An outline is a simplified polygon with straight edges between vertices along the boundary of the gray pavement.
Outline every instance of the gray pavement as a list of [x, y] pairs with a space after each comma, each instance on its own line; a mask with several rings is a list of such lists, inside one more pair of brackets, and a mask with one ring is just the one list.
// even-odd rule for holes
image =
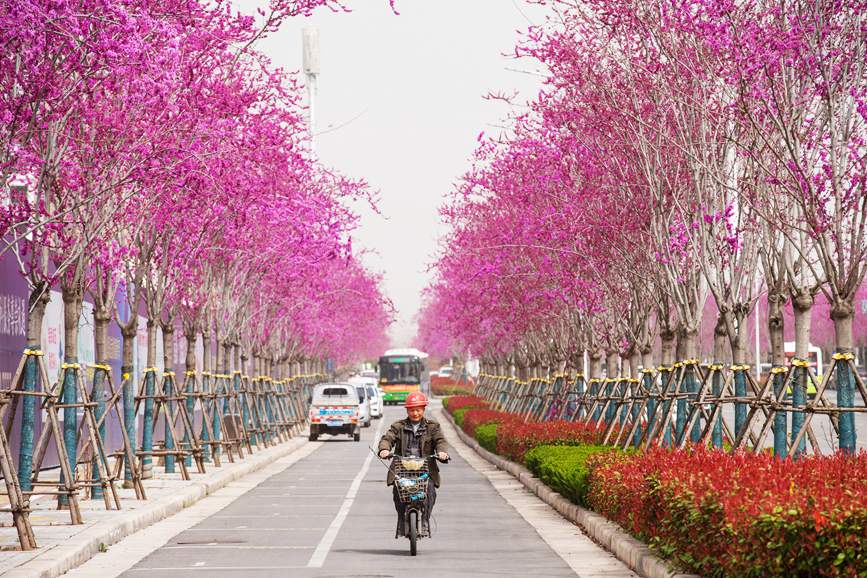
[[[553, 541], [545, 535], [559, 532], [561, 538], [577, 545], [588, 571], [579, 574], [589, 576], [628, 576], [633, 575], [609, 554], [589, 542], [573, 525], [538, 510], [545, 505], [504, 479], [509, 491], [521, 493], [518, 499], [505, 495], [491, 477], [473, 468], [464, 458], [467, 448], [452, 452], [453, 462], [443, 467], [443, 480], [432, 522], [434, 538], [420, 541], [418, 557], [409, 556], [407, 539], [394, 539], [395, 516], [390, 491], [384, 484], [386, 469], [368, 451], [383, 428], [403, 414], [402, 408], [388, 407], [386, 417], [363, 431], [360, 444], [345, 437], [323, 438], [314, 451], [250, 489], [171, 538], [124, 573], [128, 578], [190, 575], [335, 577], [340, 576], [575, 576], [576, 560], [566, 561], [548, 545]], [[521, 508], [520, 500], [532, 502]]]

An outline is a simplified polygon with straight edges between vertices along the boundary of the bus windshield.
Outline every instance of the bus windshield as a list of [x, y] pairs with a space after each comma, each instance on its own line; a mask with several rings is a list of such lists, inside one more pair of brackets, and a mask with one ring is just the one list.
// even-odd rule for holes
[[402, 357], [382, 357], [379, 362], [380, 380], [380, 384], [420, 384], [421, 364], [417, 358], [404, 356]]

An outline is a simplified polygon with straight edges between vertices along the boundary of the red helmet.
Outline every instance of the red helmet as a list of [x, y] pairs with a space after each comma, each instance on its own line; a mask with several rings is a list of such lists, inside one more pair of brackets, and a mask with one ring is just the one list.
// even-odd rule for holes
[[419, 392], [412, 392], [406, 397], [405, 402], [405, 408], [425, 407], [428, 405], [428, 401], [426, 397], [423, 393]]

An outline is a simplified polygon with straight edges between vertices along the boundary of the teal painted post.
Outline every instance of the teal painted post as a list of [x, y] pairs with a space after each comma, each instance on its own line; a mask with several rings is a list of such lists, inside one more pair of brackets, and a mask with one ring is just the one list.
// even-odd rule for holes
[[[598, 380], [591, 382], [590, 388], [591, 390], [591, 397], [601, 397], [600, 393], [602, 390], [601, 381]], [[596, 406], [594, 410], [592, 420], [598, 423], [602, 417], [602, 404], [596, 402]]]
[[[855, 382], [849, 361], [854, 357], [851, 352], [839, 349], [835, 357], [836, 363], [837, 389], [837, 406], [844, 410], [854, 407], [855, 389]], [[854, 420], [855, 414], [850, 411], [842, 411], [839, 416], [839, 448], [843, 453], [852, 454], [856, 453], [857, 435]]]
[[250, 444], [255, 443], [255, 432], [252, 431], [252, 424], [248, 402], [248, 392], [240, 393], [242, 388], [246, 389], [241, 380], [242, 378], [240, 372], [236, 372], [235, 376], [237, 387], [237, 391], [239, 391], [242, 416], [242, 420], [245, 426]]
[[646, 427], [649, 436], [655, 426], [656, 414], [658, 405], [658, 401], [653, 393], [654, 375], [649, 372], [643, 374], [644, 386], [648, 394], [647, 405], [647, 422]]
[[[174, 440], [172, 436], [172, 419], [174, 406], [174, 402], [167, 398], [164, 405], [165, 411], [164, 436], [164, 448], [167, 450], [174, 450]], [[163, 394], [168, 398], [173, 397], [174, 372], [165, 372], [163, 378]], [[165, 473], [175, 473], [176, 457], [170, 454], [166, 454], [164, 462], [165, 466]]]
[[[194, 391], [195, 377], [195, 372], [185, 374], [185, 392], [187, 395], [184, 402], [185, 404], [187, 413], [192, 423], [194, 416], [194, 399], [192, 394], [196, 392]], [[192, 447], [191, 432], [185, 428], [183, 441], [184, 445], [184, 449], [189, 451]], [[192, 453], [185, 455], [185, 464], [188, 468], [192, 466]]]
[[[213, 440], [216, 441], [221, 441], [221, 410], [220, 406], [221, 402], [220, 397], [222, 377], [214, 376], [214, 392], [217, 397], [214, 398], [212, 422]], [[214, 454], [221, 457], [221, 446], [215, 444], [214, 449]], [[225, 389], [223, 385], [223, 390]]]
[[[21, 437], [19, 449], [18, 480], [22, 491], [28, 492], [32, 490], [32, 483], [33, 455], [37, 397], [32, 395], [25, 395], [22, 404], [22, 420]], [[43, 354], [37, 347], [29, 347], [24, 350], [25, 360], [22, 379], [22, 387], [24, 392], [35, 392], [38, 378], [38, 356]]]
[[[806, 404], [806, 385], [808, 378], [808, 371], [803, 360], [793, 360], [793, 370], [795, 374], [793, 378], [793, 383], [792, 404], [793, 408], [804, 408]], [[791, 442], [794, 442], [805, 421], [805, 413], [801, 411], [793, 411], [791, 423]], [[806, 452], [806, 436], [802, 436], [797, 448], [793, 448], [793, 458], [802, 457]]]
[[[686, 388], [690, 395], [689, 398], [691, 402], [695, 402], [698, 398], [699, 382], [696, 375], [697, 365], [692, 363], [684, 365]], [[699, 412], [699, 418], [695, 420], [690, 435], [691, 442], [696, 443], [700, 442], [702, 429], [701, 424], [701, 417]]]
[[[734, 373], [735, 397], [742, 398], [746, 396], [746, 377], [744, 372], [747, 371], [746, 366], [737, 366]], [[747, 404], [742, 402], [735, 402], [735, 437], [739, 436], [742, 429], [746, 423], [747, 413]]]
[[[672, 447], [673, 438], [673, 429], [670, 422], [665, 426], [665, 430], [663, 436], [663, 444], [667, 447]], [[673, 368], [669, 368], [669, 370], [665, 372], [666, 377], [664, 380], [663, 391], [668, 391], [668, 389], [671, 385], [671, 380], [675, 378], [675, 374], [676, 370]], [[669, 399], [664, 402], [663, 416], [667, 416], [670, 412], [673, 403], [673, 399]]]
[[[721, 413], [717, 417], [713, 426], [712, 437], [712, 445], [714, 448], [721, 449], [723, 448], [723, 438], [722, 417]], [[715, 370], [712, 377], [712, 394], [715, 398], [719, 398], [722, 394], [723, 376], [721, 371]]]
[[[787, 455], [787, 412], [778, 410], [774, 417], [773, 431], [774, 447], [774, 454], [775, 458], [784, 459]], [[779, 368], [775, 367], [772, 370], [773, 387], [775, 398], [779, 399], [783, 389], [786, 385], [786, 375], [783, 367], [783, 371], [774, 371]]]
[[[616, 414], [616, 403], [612, 400], [607, 400], [608, 405], [606, 409], [605, 418], [606, 424], [610, 424], [615, 418]], [[606, 382], [604, 390], [605, 397], [613, 397], [615, 390], [616, 380], [612, 379]]]
[[[133, 367], [124, 365], [121, 369], [124, 381], [122, 386], [124, 426], [127, 436], [134, 451], [136, 444], [135, 397], [135, 386], [133, 382]], [[133, 470], [134, 464], [126, 460], [125, 465], [124, 477], [125, 483], [125, 487], [131, 485], [133, 477]]]
[[[679, 442], [683, 439], [687, 416], [687, 399], [684, 397], [678, 397], [676, 404], [676, 408], [675, 439]], [[688, 393], [686, 376], [682, 373], [686, 369], [680, 364], [675, 364], [675, 368], [672, 373], [672, 377], [678, 385], [676, 394]]]
[[[145, 371], [145, 398], [143, 424], [142, 447], [143, 452], [151, 452], [153, 449], [153, 429], [154, 397], [156, 389], [155, 380], [156, 368], [147, 368]], [[147, 454], [142, 457], [143, 471], [148, 471], [153, 463], [152, 456]]]
[[[74, 477], [77, 464], [77, 448], [78, 432], [77, 407], [66, 407], [63, 411], [63, 435], [67, 453], [67, 458], [72, 476]], [[77, 397], [76, 371], [78, 367], [77, 357], [64, 357], [61, 404], [78, 404]], [[58, 497], [60, 506], [68, 506], [68, 496], [61, 493]]]
[[[106, 376], [106, 370], [102, 367], [95, 367], [91, 392], [91, 401], [96, 403], [95, 418], [98, 424], [106, 410], [104, 381]], [[92, 481], [94, 482], [91, 493], [91, 499], [98, 500], [103, 499], [103, 489], [101, 485], [96, 485], [99, 481], [99, 453], [97, 448], [92, 448], [94, 457], [92, 464]], [[98, 429], [98, 435], [100, 440], [104, 443], [106, 430], [104, 421]]]
[[[202, 413], [203, 417], [202, 422], [201, 436], [203, 461], [210, 462], [210, 445], [205, 442], [210, 442], [210, 433], [204, 416], [209, 413], [208, 401], [208, 397], [202, 397]], [[210, 389], [210, 374], [207, 372], [203, 372], [202, 383], [202, 393], [205, 394], [209, 393]]]

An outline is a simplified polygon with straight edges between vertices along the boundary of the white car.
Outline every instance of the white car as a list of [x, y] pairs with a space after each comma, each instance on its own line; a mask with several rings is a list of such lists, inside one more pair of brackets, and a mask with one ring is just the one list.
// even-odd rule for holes
[[383, 415], [383, 405], [381, 393], [378, 387], [374, 384], [369, 384], [365, 386], [370, 400], [371, 414], [374, 419], [380, 419]]
[[359, 422], [362, 427], [370, 427], [371, 423], [371, 406], [370, 399], [368, 395], [366, 387], [363, 385], [355, 385], [356, 391], [358, 396], [359, 416]]
[[309, 436], [309, 441], [316, 441], [319, 435], [325, 433], [332, 434], [347, 434], [357, 442], [360, 441], [359, 418], [359, 405], [357, 401], [357, 394], [352, 391], [354, 386], [344, 383], [328, 383], [318, 385], [312, 393], [309, 414], [310, 425]]
[[454, 368], [450, 366], [444, 366], [439, 369], [437, 373], [439, 377], [448, 378], [454, 376]]

